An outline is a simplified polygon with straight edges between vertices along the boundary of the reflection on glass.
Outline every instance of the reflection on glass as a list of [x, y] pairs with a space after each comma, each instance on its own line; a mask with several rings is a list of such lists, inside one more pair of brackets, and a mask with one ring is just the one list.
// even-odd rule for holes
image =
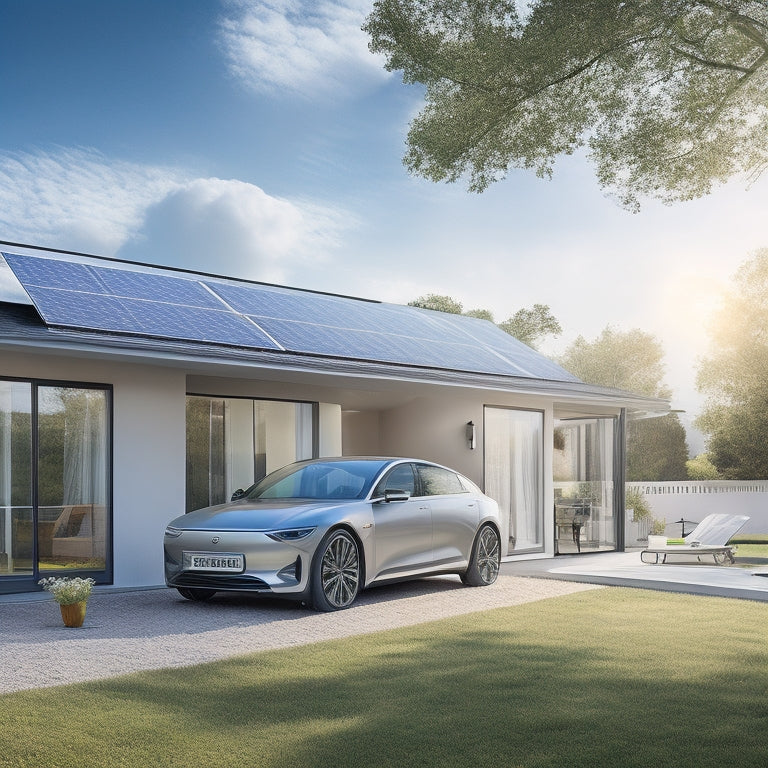
[[37, 524], [38, 546], [38, 565], [40, 569], [104, 569], [106, 565], [106, 534], [109, 458], [108, 411], [107, 392], [70, 387], [39, 387], [38, 392], [38, 520]]
[[188, 396], [186, 407], [186, 512], [225, 502], [239, 489], [246, 489], [263, 478], [270, 472], [295, 461], [312, 458], [313, 434], [312, 404], [306, 403], [254, 400], [245, 398], [218, 398], [203, 396]]
[[32, 440], [31, 423], [31, 384], [24, 382], [0, 381], [0, 576], [31, 574], [33, 565], [33, 528], [31, 470]]
[[616, 549], [616, 523], [614, 515], [614, 501], [613, 464], [615, 419], [611, 417], [563, 421], [556, 424], [553, 459], [554, 468], [556, 552], [563, 554]]

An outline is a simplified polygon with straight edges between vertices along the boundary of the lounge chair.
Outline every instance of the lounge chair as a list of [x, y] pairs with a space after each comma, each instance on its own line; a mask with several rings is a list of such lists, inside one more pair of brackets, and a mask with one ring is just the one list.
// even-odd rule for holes
[[665, 537], [649, 537], [649, 544], [641, 553], [641, 562], [648, 564], [666, 563], [668, 555], [693, 555], [700, 561], [702, 555], [713, 556], [715, 564], [734, 563], [733, 547], [728, 545], [728, 541], [741, 529], [750, 518], [744, 515], [712, 514], [704, 518], [683, 540], [684, 544], [667, 544]]

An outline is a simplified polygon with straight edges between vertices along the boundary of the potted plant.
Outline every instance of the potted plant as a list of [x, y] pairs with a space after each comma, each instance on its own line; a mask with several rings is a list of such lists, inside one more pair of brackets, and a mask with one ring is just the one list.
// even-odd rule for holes
[[68, 577], [47, 577], [38, 582], [43, 589], [51, 593], [55, 601], [59, 603], [63, 621], [66, 627], [81, 627], [85, 617], [87, 602], [91, 594], [95, 582], [92, 578]]

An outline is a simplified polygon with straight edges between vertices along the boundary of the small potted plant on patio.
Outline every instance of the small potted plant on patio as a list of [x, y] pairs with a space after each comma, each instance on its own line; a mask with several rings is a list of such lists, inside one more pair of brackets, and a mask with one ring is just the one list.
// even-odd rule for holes
[[43, 589], [51, 593], [55, 601], [59, 603], [63, 621], [66, 627], [81, 627], [85, 617], [87, 602], [91, 594], [95, 581], [91, 578], [69, 577], [47, 577], [38, 582]]

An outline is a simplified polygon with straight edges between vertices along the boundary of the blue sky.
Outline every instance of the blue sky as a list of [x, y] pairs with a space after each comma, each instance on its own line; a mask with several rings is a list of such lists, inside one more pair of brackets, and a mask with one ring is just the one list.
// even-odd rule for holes
[[601, 192], [584, 157], [559, 161], [551, 181], [518, 170], [482, 195], [469, 194], [461, 185], [438, 185], [408, 176], [401, 162], [408, 123], [421, 106], [421, 90], [384, 71], [360, 29], [372, 0], [2, 0], [0, 12], [0, 238], [403, 303], [428, 292], [451, 294], [468, 308], [489, 308], [500, 322], [524, 305], [548, 303], [566, 331], [542, 350], [554, 355], [579, 334], [594, 339], [607, 324], [625, 330], [636, 327], [656, 335], [667, 350], [668, 382], [675, 391], [673, 405], [694, 415], [700, 404], [693, 385], [697, 357], [705, 351], [707, 320], [732, 274], [756, 249], [768, 246], [765, 218], [768, 182], [738, 179], [703, 200], [668, 207], [649, 201], [638, 215], [625, 212]]

